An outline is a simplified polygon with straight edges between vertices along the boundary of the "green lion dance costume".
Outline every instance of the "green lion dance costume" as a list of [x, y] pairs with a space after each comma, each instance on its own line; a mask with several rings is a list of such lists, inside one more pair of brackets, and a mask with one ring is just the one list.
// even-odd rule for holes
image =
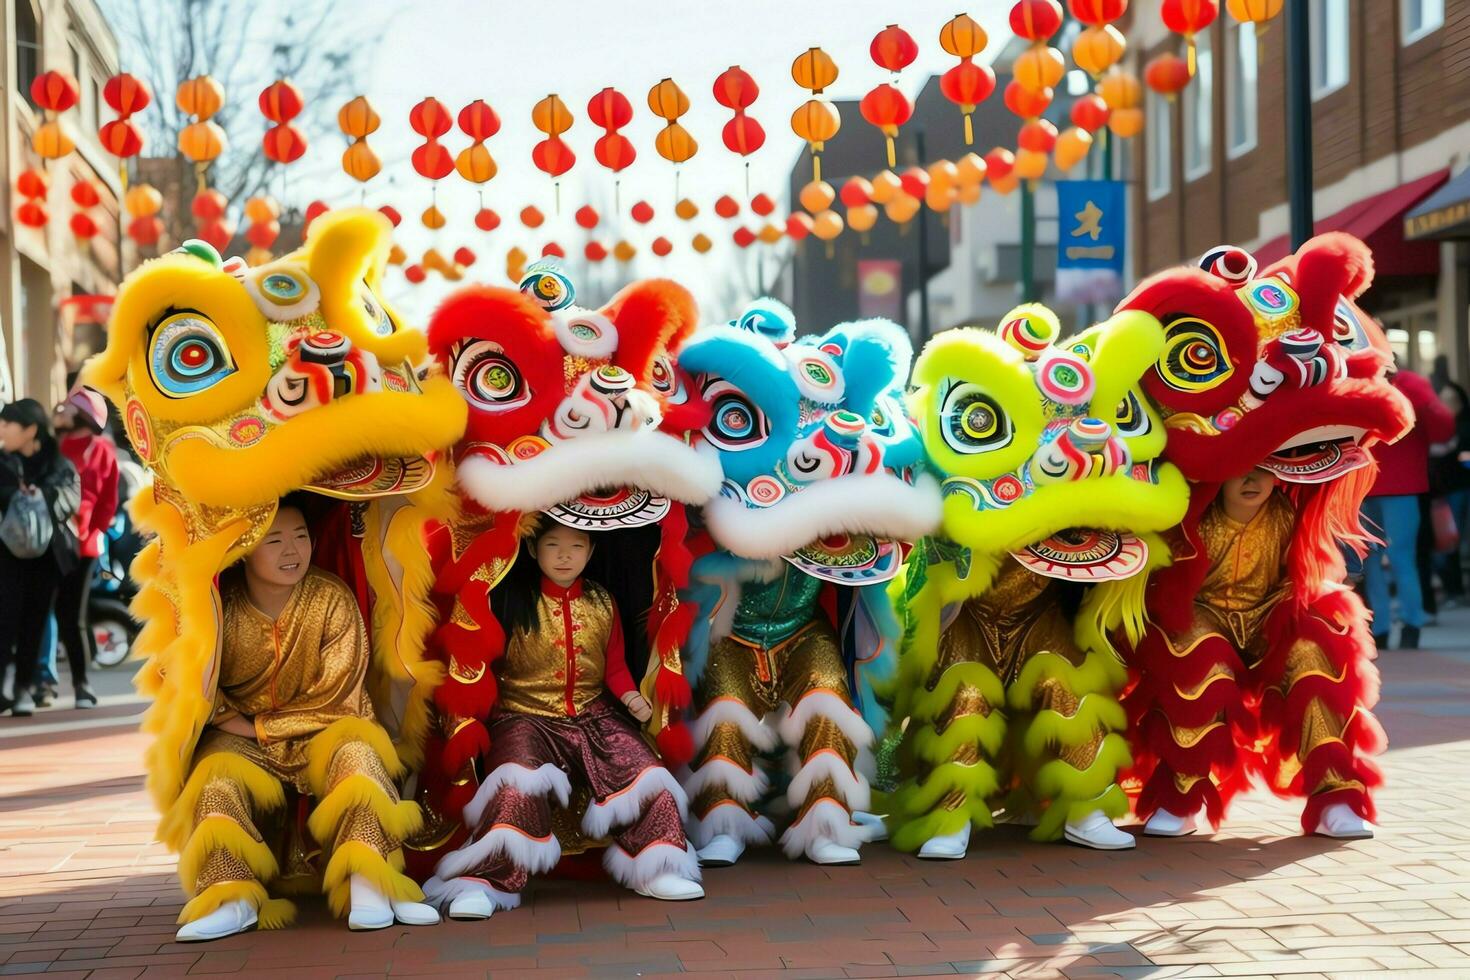
[[1032, 837], [1114, 849], [1132, 847], [1133, 839], [1110, 823], [1129, 806], [1115, 775], [1128, 758], [1125, 717], [1116, 697], [1126, 674], [1106, 635], [1120, 625], [1132, 635], [1141, 630], [1143, 585], [1149, 568], [1168, 560], [1157, 534], [1182, 518], [1189, 492], [1176, 468], [1158, 461], [1166, 431], [1136, 387], [1163, 347], [1164, 334], [1156, 318], [1125, 312], [1064, 341], [1051, 311], [1032, 304], [1013, 310], [996, 334], [968, 328], [949, 331], [929, 342], [916, 363], [912, 404], [930, 462], [943, 480], [942, 536], [923, 541], [892, 588], [905, 622], [894, 717], [908, 719], [898, 751], [902, 782], [887, 801], [893, 845], [928, 858], [960, 858], [967, 848], [971, 826], [990, 827], [993, 806], [1003, 807], [1008, 818], [1037, 822]]

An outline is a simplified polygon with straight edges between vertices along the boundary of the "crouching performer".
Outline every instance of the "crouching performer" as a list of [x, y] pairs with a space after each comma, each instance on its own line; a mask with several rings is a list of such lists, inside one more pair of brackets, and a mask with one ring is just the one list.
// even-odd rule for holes
[[280, 864], [273, 842], [284, 839], [288, 861], [301, 861], [303, 843], [285, 807], [285, 787], [314, 802], [304, 826], [326, 859], [324, 882], [336, 913], [350, 906], [351, 929], [377, 929], [399, 922], [416, 925], [437, 923], [436, 910], [417, 901], [421, 890], [402, 874], [401, 840], [418, 829], [422, 820], [417, 804], [400, 800], [393, 780], [404, 772], [390, 738], [376, 720], [365, 682], [370, 656], [367, 631], [354, 596], [340, 579], [311, 565], [312, 542], [302, 507], [287, 497], [261, 541], [241, 564], [223, 574], [220, 586], [223, 628], [214, 714], [198, 741], [185, 790], [164, 820], [189, 826], [178, 873], [193, 895], [177, 937], [180, 942], [218, 939], [256, 926], [280, 925], [290, 905], [267, 896], [266, 886], [276, 880], [289, 892], [295, 877], [310, 884], [314, 876], [305, 865]]
[[610, 839], [602, 863], [613, 879], [643, 896], [670, 901], [703, 898], [698, 862], [682, 831], [687, 808], [684, 792], [653, 752], [637, 727], [652, 716], [652, 707], [635, 684], [625, 656], [623, 628], [613, 598], [603, 586], [582, 577], [594, 548], [594, 534], [546, 519], [492, 596], [492, 609], [509, 636], [504, 656], [496, 662], [499, 702], [489, 721], [490, 748], [484, 759], [486, 775], [464, 814], [473, 834], [466, 844], [445, 856], [424, 888], [431, 900], [446, 902], [453, 918], [485, 918], [496, 910], [516, 908], [530, 876], [551, 870], [561, 858], [552, 805], [566, 811], [576, 797], [588, 800], [579, 829], [590, 840]]

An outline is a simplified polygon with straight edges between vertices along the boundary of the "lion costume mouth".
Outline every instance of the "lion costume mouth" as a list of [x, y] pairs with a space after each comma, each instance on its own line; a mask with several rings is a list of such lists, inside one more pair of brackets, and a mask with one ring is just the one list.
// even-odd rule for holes
[[599, 531], [641, 527], [656, 523], [668, 514], [672, 504], [669, 498], [641, 488], [627, 486], [610, 489], [603, 489], [583, 494], [576, 498], [553, 506], [544, 511], [549, 517], [566, 526], [588, 531]]
[[380, 458], [365, 456], [308, 483], [307, 489], [338, 499], [357, 500], [418, 492], [431, 483], [436, 470], [435, 460], [424, 456]]
[[880, 584], [896, 578], [909, 547], [898, 542], [866, 535], [841, 533], [822, 538], [783, 557], [789, 563], [814, 578], [842, 585], [861, 586]]
[[1133, 533], [1074, 527], [1066, 529], [1013, 553], [1013, 557], [1028, 570], [1047, 577], [1090, 583], [1128, 578], [1143, 570], [1147, 563], [1149, 551], [1147, 541]]
[[1360, 445], [1367, 431], [1363, 428], [1339, 425], [1328, 425], [1314, 428], [1298, 434], [1284, 444], [1260, 464], [1285, 482], [1304, 484], [1326, 483], [1369, 464], [1372, 456]]

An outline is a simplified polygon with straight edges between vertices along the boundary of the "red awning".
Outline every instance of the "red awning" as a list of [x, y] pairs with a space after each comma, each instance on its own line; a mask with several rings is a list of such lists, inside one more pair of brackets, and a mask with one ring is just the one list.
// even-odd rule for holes
[[[1331, 215], [1315, 221], [1314, 232], [1343, 231], [1363, 240], [1373, 250], [1376, 274], [1385, 276], [1434, 275], [1439, 272], [1439, 247], [1436, 241], [1406, 241], [1403, 234], [1403, 214], [1430, 194], [1449, 178], [1449, 169], [1443, 169], [1384, 192], [1362, 199]], [[1267, 242], [1252, 253], [1263, 268], [1286, 255], [1290, 252], [1289, 235], [1282, 235]]]

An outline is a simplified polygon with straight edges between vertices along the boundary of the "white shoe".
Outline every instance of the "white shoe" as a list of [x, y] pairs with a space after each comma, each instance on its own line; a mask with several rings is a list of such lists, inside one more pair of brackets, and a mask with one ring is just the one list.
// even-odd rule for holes
[[1101, 810], [1094, 810], [1078, 821], [1069, 821], [1065, 826], [1064, 837], [1070, 842], [1099, 850], [1115, 850], [1130, 849], [1136, 847], [1136, 841], [1133, 836], [1117, 828]]
[[826, 837], [818, 837], [808, 844], [805, 853], [807, 858], [815, 864], [836, 866], [841, 865], [858, 865], [861, 859], [858, 850], [844, 846]]
[[212, 941], [253, 929], [257, 922], [257, 909], [253, 902], [245, 898], [226, 902], [214, 911], [200, 918], [185, 924], [176, 932], [176, 941], [182, 943]]
[[1324, 809], [1315, 831], [1319, 835], [1340, 839], [1365, 839], [1374, 837], [1374, 826], [1355, 812], [1346, 803], [1334, 803]]
[[1143, 833], [1148, 836], [1161, 837], [1181, 837], [1193, 834], [1198, 828], [1196, 815], [1180, 816], [1160, 807], [1148, 820], [1144, 826]]
[[27, 717], [32, 715], [36, 709], [36, 704], [32, 692], [27, 690], [18, 693], [10, 710], [13, 717]]
[[490, 918], [495, 910], [495, 905], [483, 892], [477, 890], [463, 892], [450, 903], [447, 912], [449, 918], [453, 920], [481, 920]]
[[971, 826], [967, 823], [962, 829], [954, 833], [932, 838], [925, 842], [916, 855], [921, 859], [938, 860], [957, 860], [965, 857], [971, 832]]
[[852, 822], [862, 828], [864, 841], [869, 843], [887, 841], [889, 836], [886, 824], [882, 816], [862, 811], [853, 811], [851, 815]]
[[642, 887], [635, 889], [637, 894], [654, 899], [669, 901], [684, 901], [700, 899], [705, 896], [704, 888], [697, 882], [670, 870], [658, 875]]
[[734, 865], [743, 853], [746, 844], [731, 835], [719, 834], [713, 837], [707, 845], [696, 852], [701, 867], [725, 867]]
[[423, 903], [406, 901], [391, 901], [385, 896], [362, 875], [355, 874], [350, 878], [351, 900], [348, 922], [350, 930], [363, 931], [387, 928], [397, 922], [407, 925], [433, 925], [441, 921], [438, 912], [432, 907]]

